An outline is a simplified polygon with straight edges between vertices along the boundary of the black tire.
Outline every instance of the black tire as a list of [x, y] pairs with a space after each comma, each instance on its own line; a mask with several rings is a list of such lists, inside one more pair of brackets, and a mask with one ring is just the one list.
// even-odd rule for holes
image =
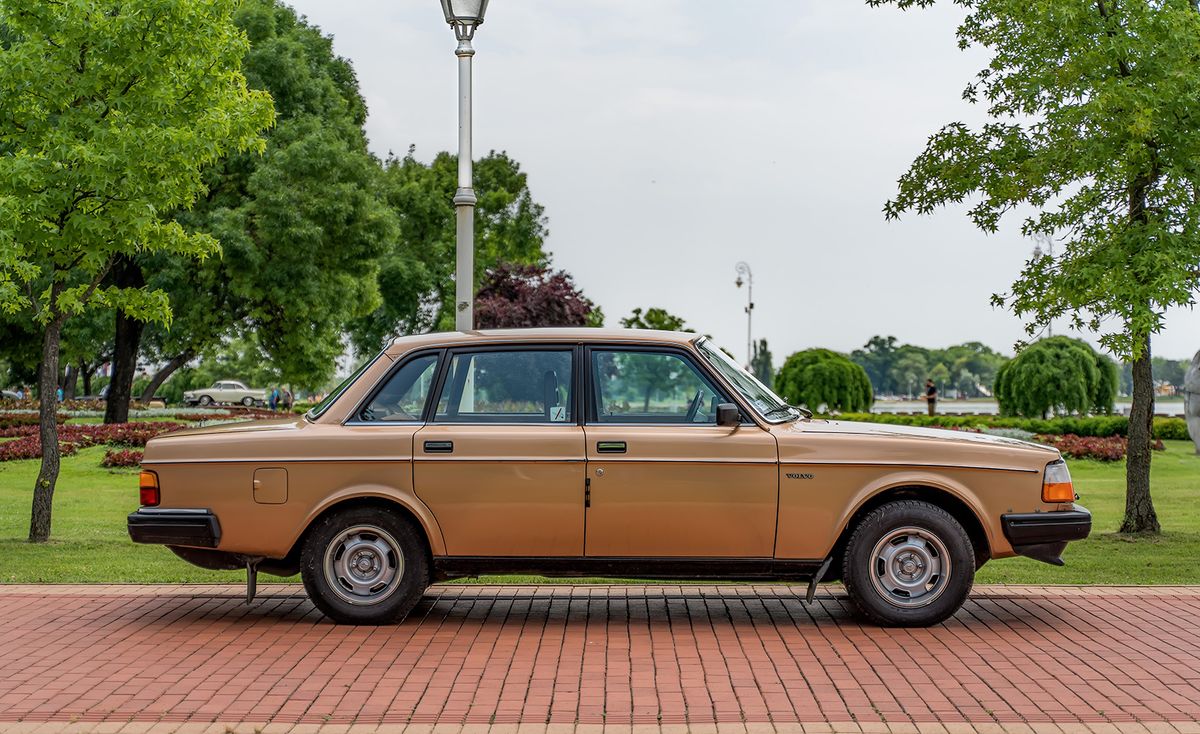
[[422, 530], [417, 523], [395, 511], [381, 507], [353, 507], [331, 513], [316, 522], [305, 539], [301, 555], [301, 575], [308, 595], [318, 609], [337, 623], [369, 625], [391, 624], [402, 621], [418, 602], [430, 583], [430, 561]]
[[241, 400], [242, 405], [249, 407], [253, 407], [255, 401], [253, 397], [247, 396]]
[[971, 540], [959, 522], [942, 508], [923, 501], [903, 500], [881, 505], [862, 518], [853, 530], [843, 558], [843, 578], [848, 594], [862, 616], [874, 623], [886, 626], [930, 626], [948, 619], [963, 605], [973, 584], [976, 558]]
[[204, 395], [199, 398], [198, 405], [207, 407], [213, 403], [213, 399], [208, 395]]

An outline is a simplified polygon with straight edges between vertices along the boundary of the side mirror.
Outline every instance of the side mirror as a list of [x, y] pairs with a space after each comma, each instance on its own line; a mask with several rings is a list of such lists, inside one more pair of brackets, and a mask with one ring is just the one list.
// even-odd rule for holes
[[721, 403], [716, 406], [716, 422], [718, 426], [736, 426], [740, 425], [742, 418], [740, 411], [736, 405], [732, 403]]

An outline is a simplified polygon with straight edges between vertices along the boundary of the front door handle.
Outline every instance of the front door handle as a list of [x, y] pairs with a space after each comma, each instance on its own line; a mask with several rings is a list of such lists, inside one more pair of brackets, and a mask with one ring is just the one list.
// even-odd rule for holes
[[453, 441], [424, 441], [424, 453], [453, 453]]
[[626, 453], [627, 449], [626, 441], [599, 441], [597, 444], [596, 449], [598, 453]]

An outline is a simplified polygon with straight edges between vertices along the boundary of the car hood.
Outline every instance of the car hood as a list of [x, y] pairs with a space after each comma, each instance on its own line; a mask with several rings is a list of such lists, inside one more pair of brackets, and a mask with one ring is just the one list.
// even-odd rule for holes
[[774, 427], [772, 431], [779, 441], [781, 461], [818, 461], [824, 458], [842, 463], [881, 463], [925, 465], [952, 465], [985, 468], [1001, 468], [1040, 469], [1060, 455], [1055, 448], [1016, 439], [966, 431], [882, 424], [811, 419], [796, 421]]

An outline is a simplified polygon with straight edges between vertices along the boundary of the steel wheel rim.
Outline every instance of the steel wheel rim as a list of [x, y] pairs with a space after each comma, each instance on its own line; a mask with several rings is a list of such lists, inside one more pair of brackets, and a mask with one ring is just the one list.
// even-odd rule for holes
[[872, 551], [870, 572], [873, 586], [879, 595], [891, 604], [905, 608], [921, 607], [933, 603], [946, 590], [952, 571], [952, 564], [944, 542], [935, 534], [926, 529], [909, 526], [893, 530], [880, 539]]
[[373, 605], [382, 602], [395, 592], [404, 573], [404, 557], [395, 538], [382, 529], [372, 525], [356, 525], [341, 532], [327, 545], [323, 564], [326, 581], [337, 596], [348, 603], [356, 605]]

